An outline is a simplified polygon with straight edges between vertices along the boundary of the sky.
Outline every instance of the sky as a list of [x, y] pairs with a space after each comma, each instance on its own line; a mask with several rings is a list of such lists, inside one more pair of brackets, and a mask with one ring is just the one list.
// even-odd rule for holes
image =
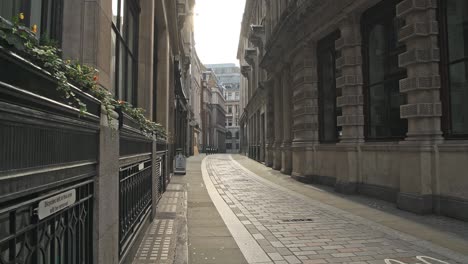
[[234, 63], [238, 66], [237, 54], [237, 50], [240, 31], [242, 18], [245, 5], [245, 0], [196, 0], [195, 9], [195, 40], [197, 53], [200, 59], [203, 64], [227, 63]]

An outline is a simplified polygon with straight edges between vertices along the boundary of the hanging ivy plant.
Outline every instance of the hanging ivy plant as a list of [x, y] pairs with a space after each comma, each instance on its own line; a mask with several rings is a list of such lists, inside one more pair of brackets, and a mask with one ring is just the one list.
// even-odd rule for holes
[[[144, 110], [140, 108], [135, 108], [130, 104], [126, 102], [114, 99], [112, 94], [109, 91], [98, 84], [98, 72], [95, 68], [82, 64], [77, 61], [63, 60], [60, 55], [60, 49], [51, 45], [41, 45], [36, 35], [38, 26], [34, 25], [30, 28], [24, 26], [21, 22], [24, 18], [24, 14], [22, 12], [11, 21], [9, 21], [0, 17], [0, 43], [30, 60], [50, 73], [53, 77], [57, 79], [57, 90], [68, 100], [69, 104], [79, 109], [82, 116], [86, 111], [86, 106], [75, 94], [70, 84], [71, 83], [79, 87], [84, 91], [89, 93], [99, 99], [109, 115], [112, 110], [118, 107], [120, 108], [138, 123], [142, 132], [149, 136], [155, 135], [161, 138], [166, 138], [167, 135], [165, 130], [161, 125], [147, 119], [144, 115]], [[111, 121], [110, 115], [108, 116], [109, 123]]]

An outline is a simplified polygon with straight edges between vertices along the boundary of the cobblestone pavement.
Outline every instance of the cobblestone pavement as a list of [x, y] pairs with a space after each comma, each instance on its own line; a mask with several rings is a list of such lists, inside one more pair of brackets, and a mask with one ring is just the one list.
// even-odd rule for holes
[[177, 252], [183, 252], [183, 250], [175, 250], [179, 247], [184, 247], [178, 241], [178, 234], [186, 232], [180, 224], [186, 216], [186, 201], [187, 199], [186, 192], [181, 184], [169, 184], [168, 188], [159, 202], [156, 214], [156, 219], [154, 219], [147, 231], [139, 247], [134, 259], [133, 264], [176, 263], [177, 256], [176, 255]]
[[219, 194], [262, 249], [272, 259], [270, 263], [281, 264], [307, 263], [311, 264], [332, 263], [377, 264], [426, 264], [453, 263], [468, 264], [468, 257], [435, 245], [431, 243], [397, 231], [294, 192], [264, 179], [252, 173], [233, 160], [230, 155], [213, 155], [206, 158], [206, 168], [210, 178]]

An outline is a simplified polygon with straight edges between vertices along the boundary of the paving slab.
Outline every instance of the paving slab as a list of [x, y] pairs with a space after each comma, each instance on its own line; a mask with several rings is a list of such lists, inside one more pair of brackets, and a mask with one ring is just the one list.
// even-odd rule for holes
[[209, 195], [202, 177], [201, 167], [201, 163], [205, 155], [199, 155], [187, 159], [187, 175], [180, 177], [174, 177], [172, 181], [176, 183], [186, 184], [187, 188], [187, 198], [188, 196], [187, 211], [188, 243], [188, 263], [199, 264], [211, 263], [216, 264], [243, 264], [247, 262], [223, 220], [220, 216]]
[[[222, 216], [227, 207], [237, 219], [231, 221], [235, 224], [241, 223], [249, 233], [249, 239], [254, 241], [269, 258], [269, 263], [318, 263], [351, 263], [355, 262], [389, 264], [442, 263], [468, 263], [468, 256], [434, 243], [427, 239], [421, 238], [384, 225], [385, 219], [382, 215], [375, 222], [350, 211], [369, 207], [373, 210], [380, 210], [362, 203], [346, 200], [346, 198], [332, 195], [326, 190], [308, 188], [299, 183], [285, 182], [280, 185], [259, 175], [269, 170], [260, 164], [251, 167], [257, 172], [251, 171], [236, 161], [229, 155], [210, 155], [202, 164], [208, 177], [205, 185], [212, 184], [224, 202], [223, 208], [219, 210]], [[231, 223], [225, 221], [234, 238], [238, 237], [235, 232], [238, 228], [230, 229]], [[301, 193], [305, 191], [312, 192], [318, 199]], [[433, 234], [440, 236], [444, 233], [436, 229]], [[413, 228], [420, 227], [418, 221], [414, 221]], [[235, 158], [242, 163], [242, 157]], [[389, 218], [392, 223], [398, 220]]]

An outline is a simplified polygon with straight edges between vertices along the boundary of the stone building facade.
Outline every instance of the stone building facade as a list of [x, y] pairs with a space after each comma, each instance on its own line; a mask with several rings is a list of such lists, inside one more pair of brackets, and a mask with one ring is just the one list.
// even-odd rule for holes
[[203, 133], [202, 126], [202, 107], [203, 73], [206, 69], [200, 61], [200, 60], [195, 49], [193, 47], [191, 58], [191, 88], [190, 97], [191, 113], [192, 111], [190, 125], [192, 131], [188, 134], [193, 138], [189, 141], [191, 142], [192, 154], [196, 155], [200, 153], [201, 149]]
[[240, 91], [240, 69], [234, 63], [228, 63], [226, 64], [214, 64], [206, 65], [206, 67], [213, 70], [217, 76], [220, 82], [220, 84], [224, 89], [226, 120], [225, 124], [226, 130], [226, 153], [238, 153], [240, 149], [239, 113]]
[[[190, 100], [190, 81], [200, 71], [190, 72], [193, 29], [192, 19], [194, 0], [82, 0], [30, 1], [5, 0], [0, 2], [0, 16], [9, 20], [22, 13], [22, 23], [35, 31], [37, 38], [60, 47], [61, 61], [74, 61], [94, 67], [99, 73], [93, 78], [97, 85], [108, 90], [122, 106], [124, 101], [144, 110], [146, 118], [162, 125], [167, 132], [167, 137], [146, 133], [140, 123], [121, 108], [106, 108], [102, 102], [72, 84], [70, 89], [88, 106], [88, 112], [83, 114], [59, 92], [57, 77], [42, 69], [38, 60], [28, 61], [26, 52], [20, 53], [4, 41], [3, 22], [0, 43], [0, 139], [10, 144], [1, 145], [0, 185], [4, 187], [0, 192], [0, 246], [2, 250], [2, 262], [35, 263], [60, 261], [60, 263], [130, 263], [139, 241], [156, 214], [156, 206], [172, 175], [175, 147], [185, 148], [191, 119]], [[38, 202], [63, 199], [68, 201], [67, 207], [50, 215], [37, 216]], [[37, 237], [40, 232], [55, 235]], [[65, 72], [65, 67], [54, 69]], [[8, 69], [18, 69], [8, 74]]]
[[466, 55], [465, 40], [468, 32], [464, 26], [468, 20], [467, 2], [462, 0], [341, 0], [337, 1], [299, 0], [247, 0], [243, 19], [238, 52], [243, 77], [241, 81], [241, 128], [243, 153], [301, 181], [333, 185], [338, 192], [365, 194], [396, 203], [399, 208], [418, 213], [435, 213], [468, 220], [468, 176], [468, 106], [468, 76], [465, 69]]
[[202, 109], [203, 139], [203, 148], [215, 148], [221, 153], [225, 153], [225, 134], [226, 136], [225, 123], [226, 115], [224, 110], [225, 106], [224, 92], [223, 88], [220, 84], [219, 80], [214, 71], [208, 69], [203, 74], [203, 104]]

